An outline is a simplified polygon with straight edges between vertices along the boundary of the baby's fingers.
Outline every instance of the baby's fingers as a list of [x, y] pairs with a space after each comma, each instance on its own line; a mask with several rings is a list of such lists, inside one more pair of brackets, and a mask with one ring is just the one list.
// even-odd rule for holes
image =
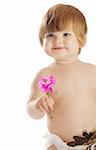
[[47, 113], [49, 113], [50, 110], [45, 98], [43, 98], [42, 105]]
[[39, 107], [39, 108], [41, 112], [46, 112], [44, 107], [41, 103]]
[[48, 113], [48, 107], [43, 97], [42, 100], [40, 100], [37, 104], [37, 108], [42, 112]]
[[46, 102], [50, 110], [53, 110], [54, 109], [53, 105], [54, 107], [54, 101], [52, 97], [47, 95], [46, 96]]

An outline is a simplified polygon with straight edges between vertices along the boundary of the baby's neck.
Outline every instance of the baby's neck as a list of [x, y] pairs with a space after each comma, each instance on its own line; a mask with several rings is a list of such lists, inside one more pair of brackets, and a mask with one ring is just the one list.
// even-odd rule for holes
[[78, 61], [78, 54], [77, 53], [75, 54], [74, 55], [70, 57], [71, 56], [67, 57], [64, 57], [66, 58], [62, 60], [58, 59], [56, 60], [56, 64], [60, 64], [61, 65], [66, 64], [70, 64]]
[[56, 64], [62, 65], [65, 64], [70, 64], [76, 62], [78, 60], [72, 60], [68, 61], [56, 61]]
[[78, 58], [72, 58], [74, 59], [64, 60], [56, 60], [56, 64], [62, 65], [66, 64], [70, 64], [78, 61]]

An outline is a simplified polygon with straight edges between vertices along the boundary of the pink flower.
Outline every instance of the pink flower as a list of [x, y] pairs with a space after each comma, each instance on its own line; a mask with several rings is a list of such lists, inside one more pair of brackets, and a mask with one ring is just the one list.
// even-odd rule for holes
[[39, 80], [38, 85], [39, 83], [39, 88], [43, 91], [41, 92], [46, 92], [48, 94], [50, 92], [52, 92], [52, 88], [53, 86], [56, 82], [55, 78], [54, 78], [51, 76], [45, 76], [40, 79]]

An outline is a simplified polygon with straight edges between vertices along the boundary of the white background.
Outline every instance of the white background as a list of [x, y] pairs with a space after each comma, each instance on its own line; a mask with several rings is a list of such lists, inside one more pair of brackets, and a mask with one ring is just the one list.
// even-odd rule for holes
[[26, 105], [30, 91], [30, 86], [33, 79], [37, 71], [41, 68], [45, 66], [54, 60], [48, 56], [44, 53], [42, 48], [39, 43], [38, 36], [38, 32], [40, 23], [42, 16], [47, 10], [51, 6], [57, 3], [64, 3], [71, 4], [79, 8], [84, 14], [87, 20], [88, 26], [88, 37], [86, 46], [83, 48], [79, 57], [81, 60], [95, 64], [96, 64], [96, 21], [95, 0], [72, 0], [74, 1], [68, 0], [34, 0], [36, 1], [30, 0], [2, 0], [0, 3], [0, 150], [39, 150], [43, 150], [43, 141], [42, 137], [46, 129], [46, 117], [40, 120], [33, 120], [27, 115], [26, 110]]

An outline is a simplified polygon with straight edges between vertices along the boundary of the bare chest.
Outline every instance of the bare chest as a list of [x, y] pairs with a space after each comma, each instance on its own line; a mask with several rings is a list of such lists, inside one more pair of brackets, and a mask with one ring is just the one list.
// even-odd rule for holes
[[[83, 125], [80, 125], [85, 127], [87, 123], [92, 122], [94, 122], [94, 118], [95, 118], [94, 114], [96, 114], [96, 89], [94, 85], [90, 79], [89, 81], [89, 77], [83, 78], [77, 78], [75, 75], [74, 78], [73, 78], [66, 76], [61, 76], [61, 78], [58, 78], [58, 82], [55, 88], [54, 89], [54, 100], [55, 102], [53, 115], [56, 120], [59, 120], [58, 123], [61, 122], [61, 124], [66, 122], [66, 127], [70, 119], [70, 125], [75, 126], [76, 124], [76, 122], [83, 124]], [[71, 119], [72, 117], [75, 123], [74, 125], [73, 122]], [[78, 128], [83, 128], [78, 125], [80, 124], [77, 124]], [[60, 115], [61, 114], [63, 115]], [[84, 121], [84, 124], [83, 123]], [[95, 124], [96, 126], [96, 123]]]
[[95, 96], [96, 92], [96, 88], [93, 81], [88, 77], [78, 76], [79, 75], [75, 76], [77, 75], [72, 76], [74, 75], [67, 76], [69, 75], [64, 75], [66, 76], [57, 77], [57, 81], [56, 85], [54, 89], [55, 93], [54, 91], [56, 97], [58, 98], [62, 98], [61, 99], [65, 97], [68, 98], [66, 97], [70, 97], [85, 96]]
[[[73, 113], [74, 111], [74, 116], [75, 116], [78, 109], [78, 113], [80, 116], [80, 113], [82, 116], [86, 109], [87, 110], [86, 113], [87, 115], [89, 111], [90, 113], [90, 106], [92, 111], [95, 109], [93, 109], [94, 105], [96, 108], [96, 88], [94, 83], [93, 80], [91, 80], [89, 76], [85, 76], [85, 78], [82, 73], [80, 76], [78, 74], [74, 74], [68, 75], [70, 74], [66, 74], [63, 76], [64, 75], [58, 76], [56, 76], [56, 84], [54, 88], [53, 97], [55, 103], [54, 108], [55, 108], [54, 115], [56, 112], [56, 115], [61, 114], [63, 114], [63, 116], [68, 116], [68, 113], [70, 117]], [[81, 114], [81, 110], [82, 110], [82, 114]], [[93, 115], [93, 112], [92, 113]]]

